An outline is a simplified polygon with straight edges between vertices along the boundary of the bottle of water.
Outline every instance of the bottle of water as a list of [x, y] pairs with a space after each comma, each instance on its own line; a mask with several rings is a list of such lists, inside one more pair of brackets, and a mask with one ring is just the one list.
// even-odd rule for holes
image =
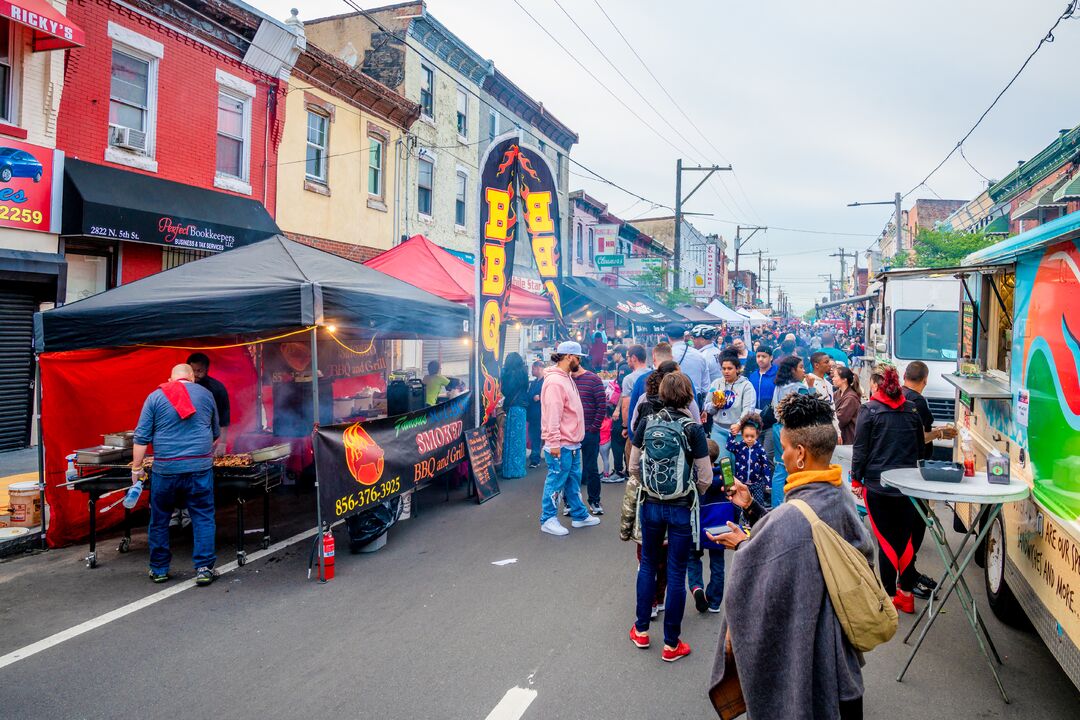
[[126, 492], [123, 502], [124, 507], [129, 510], [134, 508], [138, 501], [143, 490], [143, 481], [139, 480], [132, 485]]

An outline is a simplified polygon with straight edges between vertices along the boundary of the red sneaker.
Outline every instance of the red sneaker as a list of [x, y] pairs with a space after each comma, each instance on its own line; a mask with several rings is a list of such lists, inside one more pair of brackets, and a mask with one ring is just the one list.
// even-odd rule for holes
[[893, 599], [893, 603], [897, 610], [909, 614], [915, 614], [914, 595], [912, 594], [904, 595], [899, 589]]
[[646, 649], [650, 647], [650, 640], [647, 633], [639, 633], [636, 628], [636, 625], [632, 625], [629, 635], [631, 640], [637, 648]]
[[672, 649], [665, 645], [662, 654], [662, 660], [666, 662], [674, 662], [681, 658], [690, 654], [691, 650], [690, 646], [683, 641], [679, 640], [678, 646]]

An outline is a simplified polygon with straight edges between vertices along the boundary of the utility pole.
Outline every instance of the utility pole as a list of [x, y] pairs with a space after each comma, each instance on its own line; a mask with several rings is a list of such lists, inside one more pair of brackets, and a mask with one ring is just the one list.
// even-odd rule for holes
[[840, 280], [840, 298], [848, 297], [846, 266], [846, 260], [848, 256], [855, 258], [855, 265], [857, 269], [857, 260], [858, 254], [854, 251], [848, 253], [842, 246], [837, 252], [830, 255], [832, 257], [839, 257], [841, 269]]
[[871, 205], [894, 205], [894, 219], [896, 238], [896, 252], [903, 250], [902, 241], [902, 203], [903, 197], [900, 192], [895, 192], [893, 200], [889, 201], [865, 202], [857, 202], [849, 203], [847, 207], [857, 207]]
[[836, 299], [834, 292], [833, 276], [830, 272], [829, 274], [819, 274], [819, 277], [823, 279], [828, 280], [829, 285], [828, 286], [829, 290], [828, 291], [829, 301], [832, 301]]
[[768, 258], [766, 261], [766, 270], [768, 279], [767, 282], [767, 307], [772, 308], [771, 293], [771, 272], [776, 269], [776, 259], [772, 258]]
[[[758, 251], [748, 252], [744, 254], [749, 255], [758, 255], [758, 271], [756, 283], [758, 291], [756, 295], [760, 295], [760, 286], [762, 274], [762, 257], [765, 251], [759, 249]], [[755, 304], [755, 297], [750, 297], [751, 304]]]
[[[735, 283], [733, 283], [733, 303], [738, 306], [739, 257], [740, 258], [741, 249], [758, 231], [767, 230], [768, 228], [764, 226], [737, 226], [734, 245], [735, 277]], [[748, 230], [752, 232], [745, 239], [741, 239], [741, 230]]]
[[[677, 161], [676, 174], [676, 180], [673, 253], [674, 257], [674, 273], [673, 289], [679, 289], [681, 280], [681, 222], [683, 217], [687, 215], [700, 215], [703, 213], [684, 213], [682, 209], [684, 205], [709, 178], [717, 171], [732, 171], [732, 165], [722, 166], [717, 165], [705, 166], [684, 167], [680, 157]], [[682, 176], [684, 172], [704, 172], [708, 174], [683, 198], [682, 191]]]

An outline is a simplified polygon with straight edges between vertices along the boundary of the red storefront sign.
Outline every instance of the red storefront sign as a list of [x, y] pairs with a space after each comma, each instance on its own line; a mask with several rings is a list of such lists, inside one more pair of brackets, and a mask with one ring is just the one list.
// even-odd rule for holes
[[52, 232], [53, 200], [55, 195], [54, 180], [58, 177], [55, 172], [55, 150], [10, 139], [0, 140], [0, 226], [45, 232]]

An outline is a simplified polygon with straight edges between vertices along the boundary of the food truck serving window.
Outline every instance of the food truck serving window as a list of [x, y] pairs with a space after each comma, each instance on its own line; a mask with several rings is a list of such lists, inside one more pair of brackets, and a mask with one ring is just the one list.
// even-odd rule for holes
[[1008, 377], [1010, 371], [1013, 316], [1013, 308], [1017, 275], [1013, 272], [996, 275], [987, 275], [986, 280], [990, 296], [987, 300], [989, 320], [988, 325], [990, 340], [987, 344], [986, 367], [987, 371], [997, 371]]
[[899, 309], [894, 312], [895, 352], [897, 358], [903, 360], [948, 361], [956, 360], [958, 343], [958, 313], [954, 310], [931, 310]]

